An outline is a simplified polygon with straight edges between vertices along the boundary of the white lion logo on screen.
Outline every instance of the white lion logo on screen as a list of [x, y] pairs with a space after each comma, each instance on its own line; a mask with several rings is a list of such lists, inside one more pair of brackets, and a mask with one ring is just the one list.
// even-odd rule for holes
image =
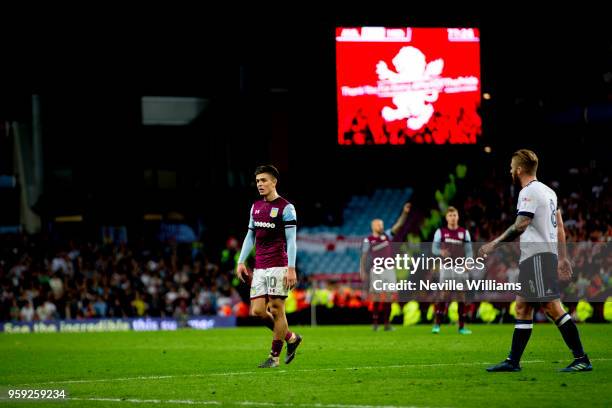
[[[379, 61], [376, 68], [376, 72], [380, 80], [386, 80], [392, 83], [412, 83], [426, 81], [439, 76], [443, 69], [444, 63], [441, 58], [427, 63], [425, 56], [419, 49], [411, 46], [402, 47], [392, 61], [397, 72], [390, 70], [384, 61]], [[397, 109], [387, 106], [382, 109], [382, 116], [387, 121], [407, 119], [407, 128], [417, 130], [423, 127], [430, 119], [434, 113], [433, 102], [437, 101], [439, 94], [438, 90], [428, 89], [396, 93], [391, 100]]]

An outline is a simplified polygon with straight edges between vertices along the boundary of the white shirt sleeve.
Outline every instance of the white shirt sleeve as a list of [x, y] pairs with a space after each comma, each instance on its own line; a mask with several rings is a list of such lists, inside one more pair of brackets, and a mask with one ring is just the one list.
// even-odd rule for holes
[[527, 187], [523, 188], [519, 194], [517, 207], [518, 213], [517, 215], [524, 215], [533, 218], [537, 207], [537, 197], [535, 193], [535, 189]]
[[369, 252], [370, 248], [370, 246], [368, 238], [366, 236], [362, 242], [362, 247], [361, 252], [362, 254], [366, 254]]

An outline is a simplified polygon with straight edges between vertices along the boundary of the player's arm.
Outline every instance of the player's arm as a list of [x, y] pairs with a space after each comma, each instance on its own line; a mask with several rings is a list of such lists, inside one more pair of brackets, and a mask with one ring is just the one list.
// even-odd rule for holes
[[252, 216], [253, 208], [251, 208], [250, 217], [248, 231], [243, 242], [243, 243], [238, 261], [238, 265], [236, 271], [238, 278], [243, 282], [245, 282], [243, 275], [249, 275], [245, 264], [246, 260], [251, 252], [255, 245], [254, 221]]
[[285, 280], [285, 287], [292, 288], [297, 284], [297, 277], [295, 265], [296, 265], [297, 245], [296, 241], [297, 239], [297, 218], [295, 209], [293, 205], [289, 204], [283, 209], [283, 221], [285, 229], [286, 242], [287, 246], [288, 266], [288, 271]]
[[366, 268], [367, 259], [370, 248], [369, 242], [367, 236], [362, 242], [361, 254], [360, 259], [360, 275], [361, 279], [365, 281], [367, 277], [368, 272]]
[[441, 256], [442, 255], [441, 242], [441, 230], [437, 229], [434, 234], [432, 245], [432, 253], [437, 256]]
[[464, 249], [466, 257], [469, 258], [473, 258], [473, 251], [471, 237], [470, 233], [466, 229], [465, 234]]
[[557, 227], [558, 253], [559, 257], [558, 266], [558, 275], [561, 280], [570, 280], [572, 276], [572, 268], [571, 263], [567, 255], [566, 238], [562, 216], [561, 209], [557, 209], [556, 215]]
[[528, 227], [531, 223], [533, 215], [519, 213], [516, 218], [514, 224], [512, 225], [497, 238], [493, 242], [496, 248], [498, 246], [504, 242], [512, 242], [522, 234]]
[[525, 232], [528, 227], [531, 223], [533, 217], [533, 213], [529, 214], [523, 214], [519, 212], [514, 223], [510, 227], [494, 240], [482, 246], [479, 250], [479, 256], [486, 256], [494, 250], [504, 242], [512, 242], [524, 232]]
[[532, 189], [527, 187], [520, 191], [518, 199], [518, 213], [514, 223], [498, 237], [492, 241], [482, 246], [479, 250], [479, 256], [486, 256], [504, 242], [512, 242], [524, 232], [529, 227], [537, 209], [538, 201]]
[[403, 208], [401, 214], [398, 218], [394, 225], [392, 226], [391, 231], [392, 234], [395, 235], [400, 232], [400, 230], [406, 222], [409, 213], [411, 208], [411, 203], [406, 203]]
[[432, 253], [437, 256], [443, 257], [447, 257], [450, 256], [450, 252], [447, 248], [443, 248], [441, 244], [442, 242], [442, 234], [441, 229], [438, 228], [434, 234], [432, 245]]

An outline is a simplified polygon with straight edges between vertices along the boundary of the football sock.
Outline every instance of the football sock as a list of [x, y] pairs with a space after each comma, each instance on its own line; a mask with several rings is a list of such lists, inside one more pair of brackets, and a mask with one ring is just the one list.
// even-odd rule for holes
[[436, 303], [435, 306], [435, 324], [439, 325], [441, 324], [444, 317], [445, 311], [445, 304], [443, 303]]
[[379, 302], [374, 302], [373, 306], [372, 315], [372, 322], [374, 326], [378, 325], [379, 319]]
[[573, 354], [574, 358], [579, 358], [584, 356], [584, 351], [581, 342], [578, 330], [575, 324], [571, 318], [569, 314], [565, 313], [565, 314], [555, 321], [564, 340], [567, 345], [571, 350]]
[[460, 329], [464, 327], [465, 323], [466, 315], [466, 310], [465, 312], [466, 307], [464, 302], [459, 302], [458, 305], [458, 317], [459, 327]]
[[283, 345], [283, 341], [281, 340], [273, 340], [272, 342], [272, 346], [270, 355], [273, 357], [279, 357], [280, 354], [282, 350]]
[[388, 302], [384, 302], [382, 306], [383, 319], [385, 327], [388, 327], [389, 325], [389, 321], [391, 310], [391, 304]]
[[518, 364], [525, 349], [531, 335], [533, 326], [533, 320], [520, 320], [516, 319], [515, 329], [513, 335], [511, 350], [508, 358], [514, 362], [514, 363]]

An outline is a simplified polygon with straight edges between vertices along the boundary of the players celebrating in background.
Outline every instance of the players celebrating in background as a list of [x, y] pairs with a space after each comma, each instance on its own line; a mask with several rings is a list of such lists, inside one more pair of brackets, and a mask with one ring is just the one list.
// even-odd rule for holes
[[[394, 225], [389, 230], [385, 230], [383, 220], [379, 219], [375, 219], [371, 221], [371, 234], [363, 240], [362, 246], [361, 267], [361, 278], [367, 285], [366, 291], [373, 293], [372, 318], [373, 330], [378, 330], [380, 313], [383, 316], [384, 326], [387, 331], [392, 329], [389, 320], [391, 309], [391, 299], [386, 297], [387, 293], [382, 293], [374, 291], [371, 280], [372, 274], [368, 265], [371, 265], [371, 260], [380, 257], [393, 257], [393, 251], [391, 245], [394, 237], [398, 234], [405, 223], [411, 208], [411, 203], [405, 203], [402, 212]], [[385, 283], [395, 283], [397, 279], [395, 270], [389, 269], [380, 274], [375, 277]]]

